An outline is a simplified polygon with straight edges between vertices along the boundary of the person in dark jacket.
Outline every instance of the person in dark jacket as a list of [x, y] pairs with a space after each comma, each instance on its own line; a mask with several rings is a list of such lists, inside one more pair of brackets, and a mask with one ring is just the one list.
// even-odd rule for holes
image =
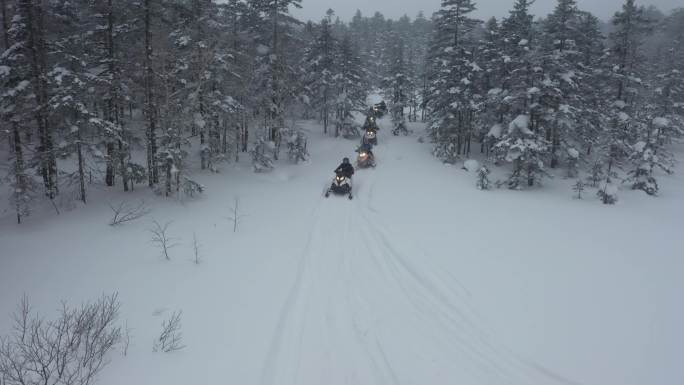
[[345, 176], [349, 178], [351, 178], [354, 173], [354, 168], [347, 157], [345, 157], [340, 165], [335, 169], [335, 174], [340, 173]]
[[376, 121], [377, 117], [375, 112], [372, 106], [367, 114], [365, 121], [362, 127], [363, 129], [368, 130], [372, 130], [377, 131], [379, 128]]

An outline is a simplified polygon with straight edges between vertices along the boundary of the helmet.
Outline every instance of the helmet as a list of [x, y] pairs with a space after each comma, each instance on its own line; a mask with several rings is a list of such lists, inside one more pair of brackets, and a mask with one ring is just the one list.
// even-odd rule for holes
[[344, 157], [342, 162], [346, 164], [350, 162], [350, 161], [348, 157]]

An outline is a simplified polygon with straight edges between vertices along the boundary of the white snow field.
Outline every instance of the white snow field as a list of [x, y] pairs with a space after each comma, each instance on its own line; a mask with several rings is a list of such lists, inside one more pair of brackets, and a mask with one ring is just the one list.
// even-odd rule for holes
[[[407, 385], [534, 385], [557, 384], [610, 385], [684, 385], [684, 178], [681, 174], [661, 177], [661, 197], [651, 198], [642, 193], [623, 190], [616, 206], [603, 206], [587, 188], [585, 200], [572, 199], [572, 180], [554, 179], [534, 191], [476, 190], [475, 173], [442, 164], [430, 154], [430, 145], [416, 142], [422, 127], [414, 124], [412, 137], [392, 137], [389, 121], [381, 121], [376, 170], [358, 170], [354, 178], [355, 199], [322, 195], [343, 155], [352, 156], [355, 142], [323, 136], [319, 127], [310, 122], [312, 161], [303, 165], [280, 165], [270, 174], [252, 174], [246, 155], [238, 165], [225, 166], [222, 173], [197, 176], [208, 188], [202, 197], [182, 203], [155, 197], [143, 187], [131, 194], [93, 191], [92, 203], [57, 216], [47, 211], [17, 227], [10, 209], [0, 219], [0, 335], [11, 328], [10, 314], [24, 292], [43, 316], [54, 316], [62, 299], [74, 304], [116, 291], [122, 303], [121, 318], [131, 329], [131, 344], [125, 357], [117, 351], [96, 382], [103, 385], [270, 385], [402, 384]], [[175, 310], [181, 310], [185, 349], [171, 353], [151, 352], [163, 320]], [[152, 211], [147, 217], [114, 228], [108, 225], [111, 214], [107, 202], [146, 200]], [[172, 222], [169, 228], [178, 245], [171, 249], [171, 261], [165, 261], [150, 240], [151, 220]], [[230, 219], [234, 198], [238, 196], [243, 217], [235, 234]], [[202, 264], [192, 263], [192, 232], [201, 243]]]

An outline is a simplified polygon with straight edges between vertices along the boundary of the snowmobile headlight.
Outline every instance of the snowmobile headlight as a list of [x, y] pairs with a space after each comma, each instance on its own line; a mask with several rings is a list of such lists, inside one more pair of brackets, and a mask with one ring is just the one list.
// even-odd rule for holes
[[366, 157], [367, 155], [367, 153], [363, 152], [362, 151], [359, 155], [361, 156], [359, 157]]

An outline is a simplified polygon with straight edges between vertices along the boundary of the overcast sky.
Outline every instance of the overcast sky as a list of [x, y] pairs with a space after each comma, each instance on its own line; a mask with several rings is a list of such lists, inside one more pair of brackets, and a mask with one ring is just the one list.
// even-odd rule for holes
[[[302, 9], [294, 10], [293, 14], [302, 20], [319, 20], [324, 16], [327, 9], [333, 9], [338, 17], [346, 21], [350, 20], [358, 8], [365, 16], [372, 16], [376, 11], [380, 11], [386, 18], [396, 19], [406, 14], [413, 18], [421, 9], [428, 17], [439, 8], [441, 0], [302, 0]], [[603, 19], [609, 19], [623, 4], [625, 0], [576, 0], [580, 8], [591, 12]], [[515, 0], [476, 0], [477, 9], [476, 17], [486, 19], [492, 16], [499, 18], [507, 15]], [[637, 0], [638, 4], [647, 5], [654, 4], [664, 12], [668, 12], [676, 7], [684, 7], [684, 0]], [[553, 10], [557, 0], [537, 0], [533, 6], [533, 12], [537, 15], [544, 15]]]

